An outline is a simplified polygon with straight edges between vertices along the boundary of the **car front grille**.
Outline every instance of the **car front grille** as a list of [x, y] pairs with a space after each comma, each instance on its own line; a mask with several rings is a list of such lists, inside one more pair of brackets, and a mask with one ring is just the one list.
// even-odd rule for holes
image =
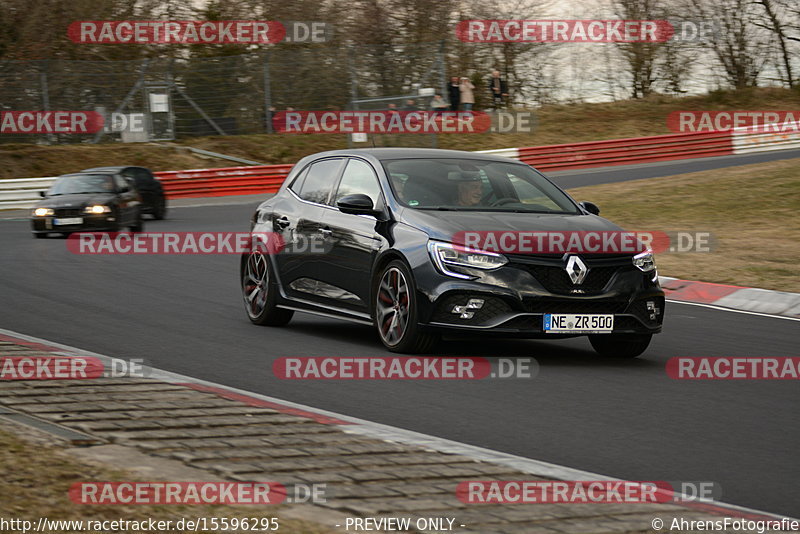
[[55, 217], [63, 218], [70, 217], [77, 217], [82, 216], [83, 210], [79, 208], [55, 208], [54, 213]]
[[546, 290], [553, 293], [569, 293], [574, 290], [578, 289], [589, 292], [599, 292], [604, 289], [612, 277], [620, 268], [618, 267], [594, 267], [590, 268], [583, 282], [579, 285], [573, 284], [569, 276], [564, 268], [560, 266], [526, 265], [526, 270], [543, 285]]
[[572, 295], [576, 293], [587, 294], [594, 294], [603, 292], [616, 274], [634, 269], [630, 255], [598, 255], [581, 257], [588, 270], [585, 278], [581, 284], [573, 284], [566, 270], [566, 259], [556, 256], [528, 256], [518, 255], [512, 257], [508, 266], [526, 271], [532, 276], [548, 291], [552, 293]]

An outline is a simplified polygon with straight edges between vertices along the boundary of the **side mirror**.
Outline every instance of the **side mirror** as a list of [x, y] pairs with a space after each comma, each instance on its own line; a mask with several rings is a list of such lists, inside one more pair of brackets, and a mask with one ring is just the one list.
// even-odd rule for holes
[[46, 197], [46, 193], [45, 191], [41, 191], [40, 190], [39, 195], [41, 198], [45, 198]]
[[600, 211], [599, 207], [595, 204], [591, 202], [587, 201], [583, 201], [578, 203], [583, 209], [590, 213], [594, 215], [599, 215]]
[[338, 200], [336, 204], [337, 208], [342, 212], [347, 214], [362, 215], [377, 215], [378, 213], [374, 208], [372, 200], [368, 195], [358, 193], [360, 194], [355, 194], [347, 195]]
[[119, 189], [119, 193], [126, 193], [131, 191], [131, 189], [129, 186], [125, 186]]

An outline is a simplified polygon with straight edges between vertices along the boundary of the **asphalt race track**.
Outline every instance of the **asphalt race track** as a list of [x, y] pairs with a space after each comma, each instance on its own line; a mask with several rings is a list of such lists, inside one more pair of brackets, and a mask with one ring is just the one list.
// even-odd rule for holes
[[642, 179], [661, 177], [728, 167], [760, 163], [800, 157], [800, 150], [783, 150], [707, 158], [678, 160], [636, 165], [617, 166], [580, 170], [570, 170], [545, 173], [563, 188], [569, 188]]
[[[152, 366], [348, 415], [552, 463], [631, 480], [714, 481], [721, 485], [725, 502], [792, 516], [800, 516], [800, 467], [796, 449], [800, 441], [799, 394], [797, 381], [678, 381], [668, 378], [663, 367], [672, 356], [797, 356], [800, 322], [668, 302], [664, 333], [657, 336], [645, 356], [633, 361], [607, 361], [596, 356], [585, 339], [557, 341], [447, 341], [440, 346], [442, 355], [534, 357], [541, 367], [534, 379], [463, 381], [285, 381], [272, 377], [272, 360], [282, 356], [387, 356], [372, 328], [298, 313], [288, 327], [277, 329], [250, 325], [240, 299], [237, 256], [80, 256], [68, 252], [65, 239], [33, 240], [26, 220], [1, 220], [0, 231], [0, 327], [120, 358], [145, 358]], [[245, 231], [255, 203], [172, 209], [168, 221], [146, 221], [145, 231]]]

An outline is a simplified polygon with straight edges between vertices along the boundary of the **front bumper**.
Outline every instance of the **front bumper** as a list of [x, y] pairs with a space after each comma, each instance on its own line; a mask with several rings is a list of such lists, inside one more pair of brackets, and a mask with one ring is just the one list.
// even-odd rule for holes
[[[440, 274], [431, 266], [417, 276], [420, 307], [420, 323], [428, 329], [459, 332], [472, 331], [488, 334], [493, 333], [512, 336], [555, 338], [586, 334], [556, 334], [544, 332], [544, 314], [614, 314], [614, 327], [612, 333], [653, 334], [661, 331], [664, 317], [665, 294], [659, 285], [654, 272], [644, 273], [632, 265], [630, 257], [583, 257], [590, 268], [586, 280], [578, 286], [572, 284], [563, 268], [563, 258], [517, 257], [501, 268], [491, 271], [469, 270], [475, 280], [459, 280]], [[471, 299], [483, 299], [483, 307], [473, 310], [472, 317], [464, 317], [453, 309], [465, 305]]]
[[112, 214], [82, 214], [70, 215], [69, 218], [81, 218], [82, 222], [78, 224], [61, 225], [55, 224], [54, 220], [58, 218], [68, 218], [64, 216], [35, 216], [31, 218], [31, 226], [33, 233], [56, 233], [60, 232], [64, 233], [84, 231], [114, 231], [118, 229], [118, 225], [116, 217]]

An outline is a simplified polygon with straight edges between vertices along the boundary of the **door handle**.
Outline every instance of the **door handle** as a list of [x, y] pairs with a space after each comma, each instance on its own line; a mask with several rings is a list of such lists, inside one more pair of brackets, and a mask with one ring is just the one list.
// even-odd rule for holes
[[284, 217], [280, 217], [282, 218], [275, 219], [275, 224], [281, 228], [286, 228], [291, 224], [288, 218]]

